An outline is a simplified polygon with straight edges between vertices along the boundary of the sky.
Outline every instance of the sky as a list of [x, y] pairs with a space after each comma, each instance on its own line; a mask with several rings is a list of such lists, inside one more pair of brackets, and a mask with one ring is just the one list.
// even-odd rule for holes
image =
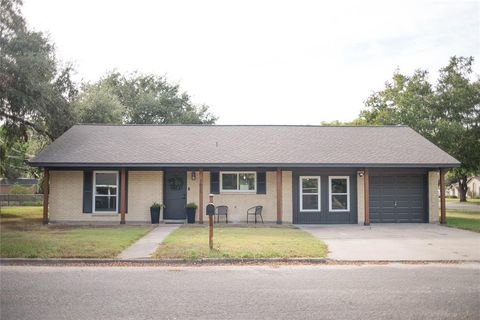
[[182, 89], [190, 94], [195, 103], [209, 105], [213, 113], [219, 117], [217, 124], [319, 124], [323, 121], [349, 121], [357, 117], [370, 93], [382, 89], [397, 68], [408, 75], [418, 68], [430, 70], [432, 82], [437, 78], [439, 69], [447, 64], [451, 55], [476, 57], [475, 72], [480, 75], [480, 1], [277, 1], [210, 1], [188, 0], [163, 1], [51, 0], [24, 0], [23, 12], [30, 27], [37, 31], [46, 32], [57, 47], [57, 57], [64, 62], [72, 63], [76, 69], [75, 80], [93, 82], [109, 71], [153, 73], [166, 76], [169, 81], [180, 84]]

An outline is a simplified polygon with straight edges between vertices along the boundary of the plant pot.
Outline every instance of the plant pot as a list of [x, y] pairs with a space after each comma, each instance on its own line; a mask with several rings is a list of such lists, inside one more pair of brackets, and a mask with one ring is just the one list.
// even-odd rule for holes
[[190, 223], [195, 223], [196, 208], [186, 208], [187, 218], [187, 222]]
[[151, 223], [154, 224], [159, 224], [160, 214], [160, 212], [161, 208], [150, 208], [151, 218]]

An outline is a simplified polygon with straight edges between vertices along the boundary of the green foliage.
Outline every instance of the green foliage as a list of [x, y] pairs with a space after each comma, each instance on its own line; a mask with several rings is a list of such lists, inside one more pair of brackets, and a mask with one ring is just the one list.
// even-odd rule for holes
[[186, 204], [186, 208], [188, 208], [197, 209], [198, 207], [198, 205], [196, 203], [192, 202]]
[[348, 121], [344, 122], [339, 120], [327, 121], [321, 121], [321, 123], [319, 123], [323, 126], [348, 126], [363, 125], [367, 124], [365, 120], [358, 118], [351, 121]]
[[193, 104], [188, 94], [180, 91], [179, 85], [172, 85], [163, 77], [152, 75], [147, 75], [135, 73], [128, 76], [122, 75], [117, 72], [109, 74], [98, 82], [96, 85], [117, 97], [120, 103], [124, 107], [123, 122], [129, 124], [176, 124], [180, 123], [191, 124], [212, 124], [216, 121], [216, 117], [209, 113], [207, 105], [197, 105]]
[[480, 173], [480, 79], [472, 74], [473, 57], [452, 57], [447, 66], [441, 69], [437, 83], [433, 86], [428, 80], [428, 72], [424, 70], [416, 70], [412, 76], [403, 75], [399, 71], [395, 72], [391, 81], [387, 82], [384, 89], [371, 95], [365, 103], [366, 108], [360, 113], [360, 118], [368, 124], [401, 124], [409, 126], [449, 153], [461, 162], [461, 166], [453, 170], [454, 175], [460, 183], [461, 190], [466, 194], [466, 181], [468, 175], [474, 175]]
[[158, 208], [162, 208], [166, 207], [162, 204], [155, 202], [151, 205], [150, 209], [151, 208], [155, 209]]
[[92, 85], [85, 85], [82, 91], [76, 99], [74, 103], [79, 123], [99, 123], [122, 124], [122, 117], [125, 111], [124, 107], [116, 96], [109, 87], [99, 84]]
[[0, 127], [0, 176], [1, 176], [13, 179], [28, 176], [39, 177], [39, 170], [31, 167], [27, 165], [26, 161], [44, 147], [48, 140], [38, 135], [33, 135], [31, 130], [27, 130], [21, 138], [13, 139], [9, 134], [5, 125]]
[[32, 187], [20, 185], [19, 184], [15, 184], [10, 187], [10, 193], [13, 194], [33, 194]]
[[76, 89], [70, 78], [71, 66], [61, 68], [55, 57], [54, 47], [42, 33], [28, 30], [26, 23], [21, 14], [21, 2], [17, 0], [3, 0], [0, 5], [0, 121], [4, 122], [10, 139], [16, 139], [25, 135], [28, 130], [33, 130], [37, 133], [52, 140], [58, 137], [74, 123], [74, 114], [70, 103], [76, 93]]
[[3, 126], [0, 129], [0, 175], [12, 179], [14, 179], [22, 176], [27, 169], [25, 162], [26, 161], [27, 143], [21, 140], [11, 140], [6, 137], [6, 130]]

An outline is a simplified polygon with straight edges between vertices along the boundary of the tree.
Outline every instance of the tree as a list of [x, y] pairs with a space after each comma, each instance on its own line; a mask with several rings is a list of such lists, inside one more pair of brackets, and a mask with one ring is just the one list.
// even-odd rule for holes
[[480, 79], [478, 78], [474, 81], [470, 81], [472, 71], [473, 57], [452, 57], [449, 64], [444, 68], [441, 69], [438, 83], [436, 87], [435, 108], [433, 116], [437, 124], [435, 134], [435, 141], [443, 148], [449, 152], [462, 162], [461, 166], [452, 170], [459, 184], [459, 189], [460, 201], [466, 201], [466, 196], [468, 189], [469, 176], [480, 173]]
[[180, 91], [179, 85], [172, 85], [163, 77], [155, 75], [147, 75], [135, 73], [128, 76], [122, 75], [117, 72], [109, 74], [98, 82], [97, 85], [114, 94], [118, 99], [121, 105], [124, 106], [123, 122], [129, 124], [177, 124], [181, 123], [190, 124], [212, 124], [218, 119], [209, 112], [209, 107], [205, 105], [195, 105], [188, 94]]
[[76, 93], [76, 89], [70, 77], [71, 67], [61, 68], [55, 57], [54, 47], [42, 33], [28, 30], [20, 9], [22, 4], [21, 0], [1, 0], [0, 5], [0, 121], [6, 122], [7, 137], [13, 139], [25, 136], [28, 130], [33, 130], [38, 134], [45, 136], [52, 140], [58, 137], [74, 123], [75, 117], [70, 103]]
[[39, 169], [28, 166], [26, 161], [44, 147], [48, 143], [47, 139], [41, 138], [37, 135], [33, 135], [31, 130], [26, 133], [26, 136], [16, 139], [11, 139], [7, 134], [8, 129], [6, 124], [0, 127], [0, 176], [13, 179], [26, 176], [30, 176], [39, 177]]
[[361, 119], [358, 118], [351, 121], [344, 121], [346, 122], [338, 120], [328, 121], [321, 121], [320, 125], [321, 124], [323, 126], [347, 126], [364, 125], [365, 123], [365, 121]]
[[93, 85], [84, 85], [82, 91], [74, 102], [78, 122], [83, 123], [104, 123], [121, 124], [125, 108], [120, 102], [117, 96], [107, 86], [99, 84]]
[[446, 67], [441, 69], [438, 81], [434, 87], [428, 80], [428, 71], [418, 70], [411, 76], [402, 75], [398, 70], [394, 73], [392, 81], [386, 83], [383, 90], [373, 93], [365, 103], [365, 109], [361, 111], [359, 118], [369, 124], [383, 124], [392, 125], [399, 124], [408, 125], [428, 139], [452, 155], [461, 162], [461, 166], [452, 171], [460, 185], [460, 201], [466, 201], [467, 185], [467, 176], [480, 173], [480, 80], [477, 75], [473, 81], [472, 66], [474, 57], [452, 57]]

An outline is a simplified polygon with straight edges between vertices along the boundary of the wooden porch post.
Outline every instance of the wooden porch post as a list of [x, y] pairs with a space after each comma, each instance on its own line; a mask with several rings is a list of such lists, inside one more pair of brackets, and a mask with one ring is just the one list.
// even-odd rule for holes
[[43, 218], [42, 223], [44, 224], [48, 224], [49, 222], [49, 207], [48, 209], [49, 203], [49, 169], [45, 167], [44, 171], [43, 186]]
[[120, 202], [120, 209], [121, 219], [120, 224], [125, 224], [126, 202], [126, 168], [122, 168], [121, 170], [120, 197], [121, 201]]
[[199, 171], [199, 223], [202, 224], [203, 224], [203, 214], [204, 210], [203, 199], [203, 168], [200, 168]]
[[440, 218], [440, 223], [442, 224], [446, 224], [446, 212], [445, 193], [445, 175], [446, 171], [443, 167], [440, 170], [440, 205], [441, 209]]
[[279, 168], [277, 168], [276, 175], [276, 196], [277, 224], [282, 224], [282, 219], [283, 221], [282, 214], [282, 170]]
[[365, 168], [364, 171], [364, 215], [365, 215], [364, 223], [365, 227], [370, 225], [369, 206], [369, 172], [367, 168]]

